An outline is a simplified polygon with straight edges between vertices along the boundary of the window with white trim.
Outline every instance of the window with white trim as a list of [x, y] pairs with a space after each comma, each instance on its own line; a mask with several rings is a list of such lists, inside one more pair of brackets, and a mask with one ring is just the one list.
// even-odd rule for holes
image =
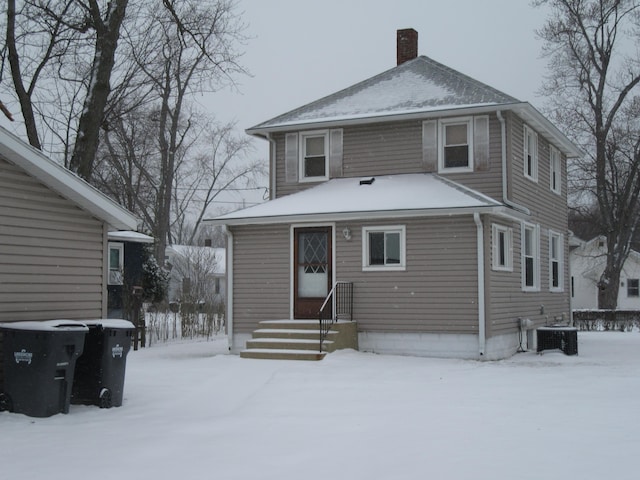
[[550, 187], [551, 191], [557, 194], [561, 194], [561, 160], [560, 151], [551, 145], [550, 150]]
[[300, 133], [300, 181], [322, 181], [328, 179], [328, 165], [329, 137], [327, 131], [316, 131], [312, 132]]
[[563, 275], [564, 265], [563, 242], [563, 235], [549, 230], [549, 287], [550, 291], [559, 292], [563, 292]]
[[473, 171], [473, 126], [471, 117], [460, 118], [446, 119], [440, 121], [440, 132], [439, 171]]
[[640, 284], [639, 279], [627, 279], [627, 296], [630, 297], [639, 297], [640, 295]]
[[405, 226], [381, 226], [363, 227], [363, 270], [405, 270], [406, 266], [406, 239]]
[[540, 281], [539, 254], [540, 250], [539, 245], [539, 226], [523, 223], [521, 233], [521, 257], [522, 271], [522, 287], [523, 291], [539, 291], [540, 285]]
[[108, 243], [109, 256], [108, 285], [122, 285], [123, 281], [124, 245], [121, 243]]
[[498, 271], [513, 271], [513, 248], [512, 250], [513, 234], [512, 229], [498, 224], [492, 224], [492, 269]]
[[538, 138], [536, 132], [526, 125], [524, 125], [524, 138], [523, 142], [524, 146], [524, 176], [537, 183], [538, 177]]

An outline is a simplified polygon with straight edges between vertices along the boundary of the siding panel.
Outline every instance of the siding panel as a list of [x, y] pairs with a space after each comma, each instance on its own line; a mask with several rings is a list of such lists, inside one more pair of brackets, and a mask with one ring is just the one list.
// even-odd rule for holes
[[0, 321], [40, 320], [59, 318], [79, 319], [98, 318], [102, 317], [105, 230], [102, 223], [52, 191], [5, 160], [0, 159]]

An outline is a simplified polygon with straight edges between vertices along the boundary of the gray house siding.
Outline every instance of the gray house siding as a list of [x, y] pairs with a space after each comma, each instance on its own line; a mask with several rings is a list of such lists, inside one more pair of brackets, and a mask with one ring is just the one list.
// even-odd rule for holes
[[[354, 285], [354, 317], [358, 324], [359, 331], [379, 332], [436, 333], [478, 333], [476, 240], [475, 225], [471, 216], [459, 217], [418, 219], [392, 219], [383, 221], [338, 223], [336, 228], [339, 233], [347, 226], [351, 229], [352, 239], [347, 241], [341, 234], [336, 235], [336, 280], [352, 281]], [[406, 271], [362, 271], [362, 226], [406, 225]]]
[[106, 314], [104, 250], [106, 246], [106, 226], [51, 190], [6, 161], [0, 159], [0, 286], [0, 321], [38, 320], [61, 318], [77, 319], [98, 318]]
[[248, 333], [255, 329], [259, 321], [266, 320], [286, 319], [290, 317], [290, 229], [288, 225], [277, 225], [273, 226], [238, 226], [229, 229], [233, 232], [233, 298], [233, 319], [234, 331], [240, 333]]
[[[437, 172], [437, 169], [425, 169], [422, 157], [422, 120], [396, 122], [344, 127], [343, 132], [343, 177], [352, 177], [430, 172]], [[502, 199], [502, 186], [501, 125], [495, 115], [489, 115], [490, 161], [488, 168], [470, 173], [444, 174], [449, 178], [496, 199]], [[285, 134], [275, 134], [274, 138], [276, 145], [276, 196], [278, 197], [304, 190], [318, 183], [292, 183], [286, 181], [285, 162]]]

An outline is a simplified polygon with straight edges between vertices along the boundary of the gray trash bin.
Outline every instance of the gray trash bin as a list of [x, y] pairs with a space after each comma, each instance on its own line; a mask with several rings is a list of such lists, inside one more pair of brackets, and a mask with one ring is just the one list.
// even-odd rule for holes
[[126, 358], [132, 343], [132, 335], [135, 329], [134, 325], [127, 320], [111, 319], [83, 321], [89, 329], [84, 342], [84, 352], [77, 361], [71, 399], [71, 404], [81, 404], [96, 405], [102, 408], [118, 407], [122, 405], [124, 382], [126, 366]]
[[0, 395], [0, 409], [35, 417], [46, 417], [59, 413], [68, 413], [76, 360], [83, 353], [84, 339], [88, 329], [83, 323], [65, 320], [0, 323], [0, 333], [3, 337], [4, 386]]

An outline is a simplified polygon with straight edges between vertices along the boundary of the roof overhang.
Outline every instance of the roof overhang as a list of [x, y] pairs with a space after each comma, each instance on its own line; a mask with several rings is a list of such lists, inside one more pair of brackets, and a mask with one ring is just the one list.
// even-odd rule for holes
[[323, 129], [401, 121], [420, 120], [456, 116], [476, 115], [493, 113], [498, 111], [502, 112], [513, 111], [557, 147], [569, 158], [575, 158], [583, 156], [583, 152], [552, 123], [528, 102], [516, 102], [518, 103], [498, 104], [465, 105], [445, 108], [437, 107], [430, 109], [422, 109], [418, 111], [408, 111], [392, 113], [382, 113], [375, 115], [370, 115], [328, 118], [298, 122], [282, 123], [271, 126], [258, 126], [247, 129], [245, 133], [261, 138], [267, 139], [270, 134], [302, 129]]
[[137, 228], [138, 220], [135, 216], [85, 181], [67, 169], [57, 164], [38, 150], [27, 144], [0, 126], [0, 156], [12, 163], [56, 192], [93, 216], [107, 223], [110, 229], [119, 230], [133, 230]]
[[364, 212], [360, 211], [318, 214], [307, 214], [255, 217], [208, 219], [202, 222], [213, 226], [222, 225], [226, 226], [253, 225], [287, 224], [298, 223], [313, 223], [366, 220], [397, 219], [457, 216], [479, 214], [488, 214], [510, 218], [522, 217], [522, 215], [505, 206], [489, 206], [485, 207], [471, 207], [428, 209], [389, 210], [369, 211]]

